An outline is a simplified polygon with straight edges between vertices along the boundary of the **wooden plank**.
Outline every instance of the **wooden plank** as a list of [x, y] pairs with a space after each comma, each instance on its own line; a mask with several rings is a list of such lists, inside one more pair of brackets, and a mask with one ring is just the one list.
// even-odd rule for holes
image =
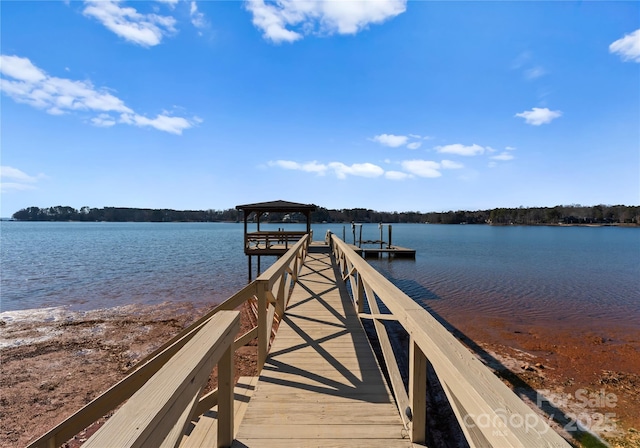
[[284, 438], [262, 439], [258, 438], [256, 439], [243, 439], [243, 442], [235, 441], [231, 448], [245, 448], [249, 447], [272, 448], [305, 448], [309, 447], [336, 448], [351, 448], [355, 447], [378, 448], [392, 448], [401, 447], [406, 448], [411, 446], [409, 441], [398, 439], [381, 439], [377, 440], [371, 439], [358, 439], [354, 438], [346, 439], [333, 439], [325, 438], [320, 441], [312, 439], [294, 439]]
[[371, 347], [341, 279], [337, 277], [329, 254], [309, 253], [306, 258], [291, 296], [287, 313], [280, 323], [279, 329], [261, 373], [257, 386], [237, 435], [233, 446], [404, 446], [411, 446], [408, 437]]
[[268, 322], [267, 313], [267, 308], [268, 302], [266, 293], [267, 289], [267, 284], [263, 281], [256, 281], [256, 295], [258, 299], [258, 316], [257, 321], [258, 325], [258, 372], [261, 370], [267, 356], [268, 350], [268, 344], [270, 336], [270, 330], [271, 326], [269, 325], [269, 329], [267, 331], [267, 325], [271, 323]]
[[239, 328], [239, 311], [223, 311], [214, 317], [155, 375], [130, 398], [85, 444], [88, 448], [109, 446], [130, 447], [159, 446], [181, 417], [185, 415], [185, 408], [194, 403], [194, 399], [206, 382], [214, 365], [230, 347]]
[[153, 443], [161, 448], [175, 448], [182, 437], [189, 421], [193, 410], [197, 402], [199, 390], [193, 396], [189, 405], [185, 407], [179, 419], [176, 421], [168, 435], [163, 439], [161, 438], [155, 441], [148, 440], [144, 442], [149, 446]]
[[[180, 448], [197, 447], [210, 447], [215, 445], [217, 441], [217, 413], [218, 407], [214, 406], [210, 410], [200, 417], [192, 424], [192, 428], [184, 435], [180, 444]], [[246, 411], [248, 403], [253, 393], [258, 377], [240, 377], [234, 389], [234, 406], [235, 410], [234, 417], [234, 434], [236, 433]]]
[[222, 355], [218, 364], [218, 420], [217, 447], [227, 447], [232, 444], [234, 437], [234, 378], [235, 374], [234, 363], [234, 353], [231, 347], [227, 347], [226, 351]]
[[[383, 323], [378, 320], [374, 320], [374, 326], [390, 380], [394, 395], [405, 428], [408, 427], [409, 422], [408, 418], [403, 410], [410, 406], [408, 395], [405, 389], [403, 380], [396, 361], [388, 334]], [[373, 291], [365, 280], [363, 279], [365, 293], [370, 309], [373, 314], [381, 314]]]
[[415, 342], [411, 339], [409, 350], [409, 396], [412, 414], [411, 425], [411, 441], [414, 443], [420, 443], [424, 444], [426, 441], [426, 404], [427, 382], [427, 359]]
[[[334, 425], [353, 421], [354, 413], [354, 405], [351, 403], [321, 403], [314, 405], [314, 412], [310, 414], [307, 410], [309, 403], [290, 403], [290, 406], [294, 406], [295, 412], [287, 410], [286, 414], [282, 412], [277, 404], [263, 405], [260, 403], [255, 409], [261, 411], [253, 416], [251, 420], [253, 425], [264, 425], [273, 423], [290, 424], [299, 424], [303, 425], [312, 424], [327, 424]], [[375, 406], [370, 406], [366, 414], [358, 413], [358, 424], [363, 425], [389, 424], [389, 410], [386, 406], [377, 411]]]
[[238, 429], [243, 419], [258, 381], [258, 377], [241, 377], [235, 389], [236, 393], [234, 400], [236, 412], [235, 410], [234, 425], [234, 437], [237, 433]]
[[375, 314], [359, 313], [358, 316], [362, 319], [373, 319], [378, 320], [393, 321], [397, 321], [396, 317], [390, 314]]
[[328, 425], [318, 424], [278, 424], [270, 423], [266, 425], [251, 425], [243, 428], [243, 438], [252, 439], [259, 438], [261, 439], [280, 438], [285, 434], [292, 439], [314, 439], [319, 446], [323, 445], [320, 440], [329, 438], [336, 439], [401, 439], [403, 429], [401, 425], [393, 424], [379, 424], [375, 425], [363, 424], [351, 424], [347, 423], [343, 424]]

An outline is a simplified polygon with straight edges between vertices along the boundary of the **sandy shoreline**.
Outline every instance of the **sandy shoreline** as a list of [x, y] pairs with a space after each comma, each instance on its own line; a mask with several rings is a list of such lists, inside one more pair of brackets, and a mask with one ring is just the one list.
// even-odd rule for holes
[[[205, 312], [188, 304], [165, 304], [152, 307], [126, 307], [86, 312], [73, 312], [63, 309], [50, 309], [33, 312], [0, 314], [0, 404], [0, 446], [24, 446], [83, 406], [125, 376], [128, 369], [150, 352]], [[557, 426], [570, 428], [578, 422], [597, 433], [614, 446], [639, 446], [640, 439], [640, 374], [640, 329], [583, 330], [516, 324], [503, 319], [484, 320], [467, 316], [458, 316], [449, 321], [455, 334], [511, 387], [533, 406], [543, 397], [542, 407], [548, 417], [561, 411], [570, 418]], [[237, 375], [255, 375], [255, 347], [247, 347], [236, 354]], [[250, 329], [249, 314], [243, 309], [243, 328]]]

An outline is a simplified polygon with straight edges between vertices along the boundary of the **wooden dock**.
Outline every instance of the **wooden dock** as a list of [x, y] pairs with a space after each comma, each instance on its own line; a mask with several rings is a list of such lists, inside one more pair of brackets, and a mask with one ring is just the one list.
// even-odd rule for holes
[[[544, 419], [516, 395], [427, 311], [388, 281], [348, 245], [334, 235], [327, 235], [327, 245], [312, 244], [307, 234], [263, 274], [142, 360], [124, 379], [28, 446], [34, 448], [59, 446], [107, 414], [113, 414], [86, 443], [87, 447], [117, 446], [122, 447], [299, 447], [312, 446], [345, 447], [404, 447], [425, 445], [428, 414], [426, 410], [427, 364], [431, 363], [469, 447], [569, 447], [568, 443], [548, 426]], [[409, 335], [409, 388], [403, 383], [383, 322], [395, 319]], [[259, 378], [242, 378], [234, 385], [233, 352], [257, 338]], [[257, 304], [257, 325], [240, 336], [238, 308], [248, 301]], [[359, 318], [372, 319], [386, 369], [383, 375]], [[207, 380], [217, 362], [218, 388], [205, 393]], [[381, 314], [378, 302], [382, 302], [390, 314]]]
[[328, 253], [309, 253], [300, 273], [289, 304], [238, 432], [233, 447], [293, 447], [322, 446], [405, 447], [412, 446], [368, 340], [340, 277]]

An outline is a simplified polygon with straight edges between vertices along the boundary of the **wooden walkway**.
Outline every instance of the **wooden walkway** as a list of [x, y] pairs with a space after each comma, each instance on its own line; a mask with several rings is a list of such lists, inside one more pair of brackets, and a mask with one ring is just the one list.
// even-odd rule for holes
[[[33, 442], [27, 448], [45, 448], [60, 445], [103, 416], [121, 406], [84, 445], [102, 446], [259, 447], [413, 447], [425, 442], [427, 366], [430, 361], [470, 447], [569, 447], [568, 443], [420, 305], [390, 283], [348, 245], [330, 233], [331, 247], [310, 243], [307, 234], [256, 280], [244, 287], [145, 358], [128, 376]], [[382, 320], [395, 319], [409, 335], [409, 388], [405, 388]], [[258, 365], [263, 367], [259, 377], [243, 378], [233, 388], [234, 352], [256, 338], [258, 343]], [[367, 302], [389, 375], [399, 407], [395, 403], [356, 313], [364, 313]], [[258, 301], [258, 324], [240, 336], [239, 305]], [[203, 395], [210, 373], [217, 363], [218, 388]], [[269, 341], [276, 312], [284, 315], [270, 350]], [[411, 409], [412, 421], [404, 427], [398, 409]], [[377, 301], [384, 303], [390, 313], [381, 316]]]
[[336, 277], [336, 270], [329, 254], [308, 253], [284, 317], [281, 323], [256, 387], [236, 436], [233, 447], [292, 447], [321, 446], [406, 447], [411, 446], [396, 407], [366, 336], [341, 279]]

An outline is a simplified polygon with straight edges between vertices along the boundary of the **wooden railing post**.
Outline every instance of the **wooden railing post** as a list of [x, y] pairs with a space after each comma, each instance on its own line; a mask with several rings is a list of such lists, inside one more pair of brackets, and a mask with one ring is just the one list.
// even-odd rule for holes
[[423, 444], [426, 442], [426, 401], [427, 379], [427, 358], [412, 337], [410, 341], [409, 352], [409, 398], [411, 405], [412, 416], [411, 427], [411, 439], [412, 443]]
[[355, 294], [357, 305], [357, 313], [364, 313], [364, 285], [362, 276], [357, 272], [357, 282]]
[[218, 363], [218, 420], [217, 447], [230, 447], [233, 442], [234, 436], [234, 369], [234, 352], [232, 344], [222, 356]]
[[268, 346], [271, 330], [271, 325], [267, 320], [268, 300], [267, 295], [268, 281], [257, 280], [257, 290], [256, 294], [258, 302], [258, 373], [260, 373], [266, 360], [268, 350]]

